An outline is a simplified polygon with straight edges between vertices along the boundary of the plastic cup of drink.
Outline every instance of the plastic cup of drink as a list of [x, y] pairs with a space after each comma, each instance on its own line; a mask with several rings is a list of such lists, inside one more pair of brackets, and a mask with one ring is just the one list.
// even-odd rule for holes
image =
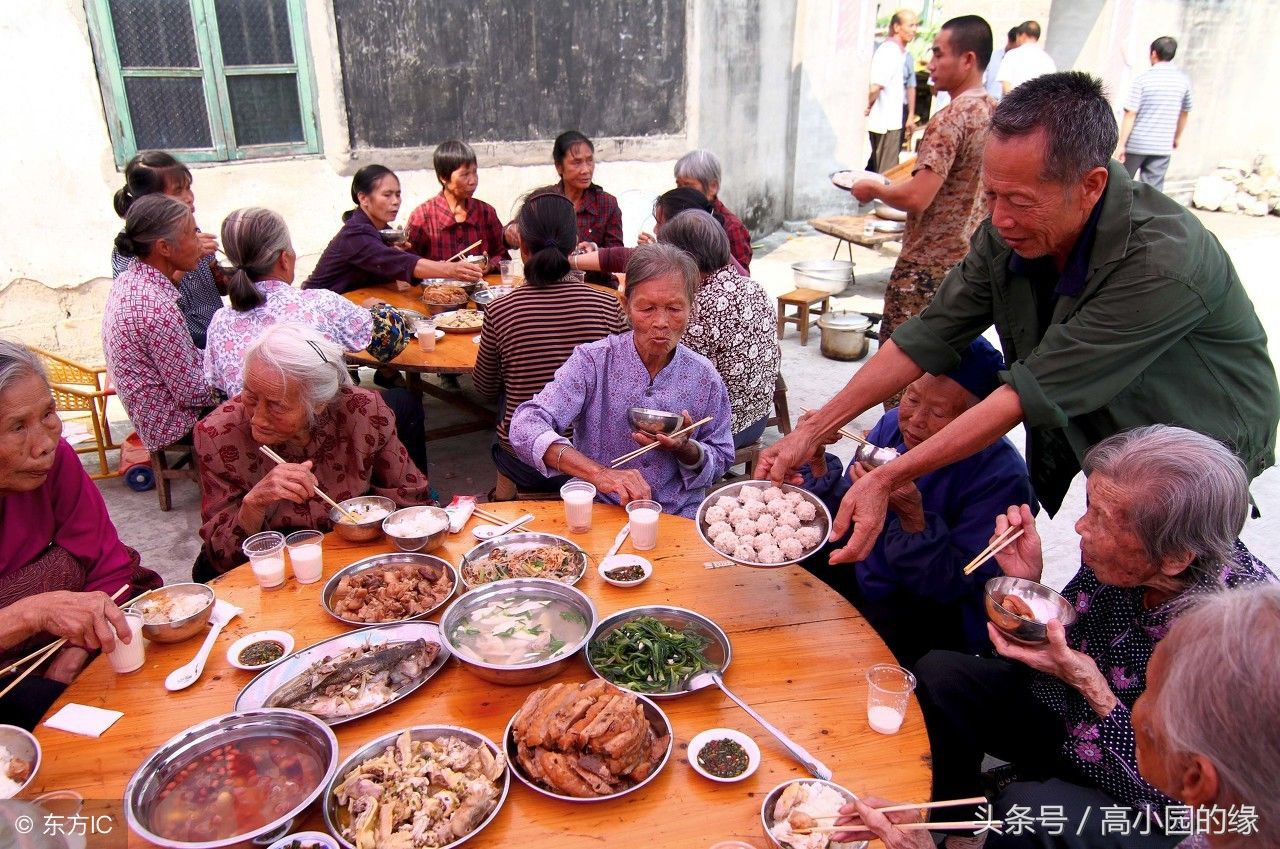
[[130, 637], [130, 641], [127, 645], [119, 639], [122, 635], [112, 626], [117, 638], [114, 651], [107, 655], [112, 668], [118, 673], [124, 673], [131, 672], [141, 667], [145, 660], [145, 640], [142, 633], [143, 620], [141, 614], [129, 612], [125, 612], [124, 617], [127, 624]]
[[867, 671], [868, 691], [868, 721], [871, 728], [879, 733], [888, 735], [897, 733], [903, 721], [910, 697], [916, 685], [916, 677], [909, 671], [894, 664], [876, 664]]
[[285, 563], [284, 556], [285, 538], [283, 534], [273, 531], [267, 531], [250, 536], [241, 547], [249, 561], [253, 572], [261, 587], [266, 588], [277, 587], [285, 582]]
[[316, 582], [323, 576], [323, 533], [313, 530], [304, 530], [291, 533], [285, 540], [294, 576], [300, 584], [308, 584]]
[[429, 352], [434, 350], [436, 345], [435, 326], [433, 321], [427, 320], [420, 320], [414, 323], [414, 330], [421, 350], [425, 352]]
[[512, 286], [515, 278], [515, 263], [511, 260], [503, 260], [499, 262], [499, 268], [502, 284], [505, 286]]
[[629, 519], [631, 541], [636, 550], [645, 551], [654, 549], [657, 544], [659, 515], [663, 512], [661, 504], [652, 500], [638, 500], [627, 503], [626, 509]]
[[597, 490], [594, 485], [586, 481], [572, 480], [561, 487], [560, 494], [565, 506], [566, 522], [570, 531], [577, 533], [591, 530], [593, 505]]

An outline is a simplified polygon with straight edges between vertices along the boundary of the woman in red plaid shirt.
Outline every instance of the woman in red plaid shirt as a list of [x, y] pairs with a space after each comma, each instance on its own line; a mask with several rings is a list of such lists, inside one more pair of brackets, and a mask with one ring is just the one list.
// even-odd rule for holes
[[490, 259], [490, 270], [496, 270], [499, 261], [508, 257], [501, 224], [494, 207], [473, 197], [478, 185], [477, 160], [474, 149], [459, 140], [448, 140], [437, 146], [433, 156], [434, 169], [442, 188], [439, 194], [417, 207], [408, 218], [407, 235], [412, 250], [424, 258], [437, 261], [446, 261], [479, 240], [483, 245], [468, 253], [482, 252]]

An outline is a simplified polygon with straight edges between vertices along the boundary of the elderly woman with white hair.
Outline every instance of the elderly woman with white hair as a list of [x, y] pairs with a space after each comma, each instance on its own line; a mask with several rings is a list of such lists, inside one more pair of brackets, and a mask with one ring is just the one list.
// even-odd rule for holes
[[683, 343], [712, 362], [725, 382], [733, 411], [733, 436], [735, 450], [758, 440], [767, 425], [782, 356], [776, 337], [776, 309], [761, 285], [738, 271], [730, 260], [730, 241], [723, 226], [709, 213], [699, 210], [687, 210], [671, 218], [660, 228], [659, 239], [688, 253], [698, 267], [700, 280]]
[[[397, 437], [393, 415], [378, 393], [351, 386], [341, 348], [312, 327], [280, 322], [267, 328], [245, 355], [244, 388], [238, 397], [224, 403], [198, 425], [194, 434], [203, 494], [201, 536], [205, 545], [195, 570], [196, 580], [205, 580], [245, 562], [240, 547], [247, 537], [262, 530], [332, 529], [328, 506], [314, 495], [318, 487], [337, 501], [368, 494], [389, 497], [402, 507], [429, 502], [428, 482]], [[267, 445], [287, 461], [279, 466], [258, 450]]]
[[713, 152], [703, 149], [695, 149], [684, 154], [674, 165], [674, 174], [676, 186], [697, 189], [712, 203], [715, 212], [722, 216], [724, 229], [729, 239], [730, 253], [748, 274], [752, 256], [751, 235], [743, 222], [725, 206], [718, 196], [722, 172], [720, 160]]
[[[686, 328], [698, 278], [696, 266], [684, 251], [660, 243], [636, 248], [627, 266], [626, 311], [632, 330], [577, 347], [549, 384], [515, 411], [508, 431], [512, 448], [520, 459], [546, 477], [562, 473], [594, 483], [598, 499], [624, 505], [633, 500], [653, 498], [667, 513], [693, 517], [707, 487], [720, 478], [733, 459], [730, 402], [724, 384], [711, 362], [680, 343]], [[682, 416], [685, 426], [709, 416], [711, 421], [680, 437], [633, 432], [627, 414], [632, 406], [664, 410]], [[614, 470], [609, 465], [613, 459], [656, 441], [660, 446]]]
[[1132, 709], [1133, 724], [1137, 739], [1137, 759], [1142, 775], [1151, 785], [1202, 814], [1217, 808], [1228, 816], [1198, 816], [1186, 809], [1179, 824], [1168, 829], [1188, 836], [1178, 847], [1280, 847], [1280, 795], [1276, 791], [1276, 778], [1280, 773], [1280, 593], [1280, 585], [1231, 590], [1209, 596], [1178, 618], [1151, 658], [1147, 673], [1147, 688]]
[[[1249, 511], [1248, 478], [1242, 462], [1218, 441], [1184, 428], [1155, 425], [1124, 432], [1097, 443], [1084, 457], [1088, 508], [1075, 527], [1081, 538], [1081, 568], [1061, 592], [1078, 614], [1069, 627], [1054, 619], [1048, 623], [1048, 642], [1036, 646], [1014, 643], [992, 625], [988, 630], [999, 659], [942, 651], [929, 652], [915, 667], [933, 760], [933, 799], [952, 799], [978, 795], [983, 789], [981, 769], [984, 753], [1009, 762], [1019, 780], [994, 801], [998, 815], [1017, 804], [1037, 811], [1044, 804], [1062, 809], [1073, 824], [1092, 806], [1128, 806], [1130, 821], [1144, 809], [1159, 809], [1173, 801], [1138, 775], [1130, 709], [1145, 688], [1148, 660], [1174, 620], [1194, 599], [1227, 587], [1274, 582], [1276, 578], [1237, 538]], [[995, 519], [996, 534], [1020, 526], [1024, 534], [995, 558], [1004, 574], [1039, 582], [1044, 568], [1041, 543], [1030, 508], [1021, 504]], [[1156, 822], [1149, 836], [1101, 834], [1092, 826], [1065, 845], [1172, 846]], [[1043, 834], [1008, 833], [986, 837], [988, 847], [1042, 845]], [[948, 846], [973, 845], [953, 836]]]

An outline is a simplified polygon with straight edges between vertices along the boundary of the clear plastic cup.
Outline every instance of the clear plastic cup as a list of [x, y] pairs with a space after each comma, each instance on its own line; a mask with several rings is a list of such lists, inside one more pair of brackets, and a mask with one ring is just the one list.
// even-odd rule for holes
[[515, 262], [511, 260], [501, 260], [499, 263], [499, 268], [502, 284], [505, 286], [512, 286], [515, 278]]
[[434, 351], [436, 346], [435, 323], [429, 319], [418, 320], [414, 324], [414, 332], [421, 350], [424, 352]]
[[285, 538], [283, 534], [273, 531], [267, 531], [250, 536], [241, 547], [249, 561], [253, 572], [261, 587], [268, 588], [279, 586], [285, 582], [285, 563], [284, 556]]
[[[115, 649], [107, 655], [110, 664], [116, 673], [126, 673], [138, 670], [145, 662], [145, 640], [142, 633], [143, 619], [140, 613], [125, 612], [124, 617], [127, 624], [130, 637], [130, 643], [126, 644], [118, 638], [115, 644]], [[123, 635], [112, 626], [117, 638]]]
[[304, 530], [291, 533], [285, 540], [293, 573], [299, 584], [309, 584], [319, 581], [323, 573], [323, 533], [313, 530]]
[[628, 503], [626, 507], [630, 526], [630, 535], [633, 547], [637, 550], [644, 551], [655, 549], [657, 543], [659, 518], [662, 512], [661, 504], [652, 500], [637, 500]]
[[879, 733], [889, 735], [897, 733], [901, 726], [912, 693], [916, 685], [916, 677], [909, 671], [894, 664], [876, 664], [867, 671], [868, 691], [868, 721], [871, 728]]
[[569, 531], [576, 533], [590, 531], [592, 524], [592, 516], [594, 500], [597, 492], [596, 487], [587, 481], [573, 480], [561, 486], [560, 494], [565, 506], [566, 521]]

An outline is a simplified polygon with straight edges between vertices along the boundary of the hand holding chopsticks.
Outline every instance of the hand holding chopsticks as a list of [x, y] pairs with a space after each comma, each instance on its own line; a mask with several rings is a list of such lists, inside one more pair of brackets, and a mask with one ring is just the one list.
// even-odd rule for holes
[[472, 250], [482, 244], [482, 240], [477, 240], [446, 260], [445, 261], [446, 263], [455, 261], [460, 259]]
[[[921, 810], [974, 805], [988, 805], [987, 798], [978, 796], [961, 799], [921, 803], [909, 803], [889, 805], [876, 804], [877, 800], [871, 799], [861, 800], [860, 804], [884, 818], [877, 828], [873, 828], [868, 824], [849, 823], [841, 825], [816, 825], [807, 829], [796, 829], [799, 834], [831, 834], [870, 831], [882, 837], [881, 831], [890, 828], [906, 831], [963, 830], [976, 831], [983, 829], [998, 830], [999, 822], [992, 820], [980, 820], [976, 819], [953, 821], [911, 822], [895, 822], [884, 815], [897, 812], [913, 812]], [[861, 815], [857, 810], [840, 816], [856, 817]], [[837, 819], [833, 817], [820, 817], [819, 820]], [[921, 846], [925, 845], [924, 838], [920, 838]], [[843, 811], [855, 806], [849, 805]]]
[[1023, 535], [1024, 531], [1023, 527], [1009, 527], [994, 540], [968, 563], [963, 570], [963, 575], [970, 575], [990, 558], [994, 556]]
[[[660, 447], [662, 443], [655, 441], [638, 449], [623, 455], [612, 461], [609, 465], [613, 470], [655, 448]], [[714, 417], [708, 416], [698, 421], [694, 422], [666, 436], [671, 440], [685, 435], [697, 428], [712, 421]]]
[[[315, 493], [331, 506], [339, 511], [346, 520], [352, 524], [359, 524], [360, 519], [344, 508], [316, 486], [314, 489]], [[260, 446], [259, 449], [262, 453], [279, 465], [283, 465], [289, 462], [278, 454], [268, 446]]]
[[[64, 637], [38, 649], [25, 657], [15, 662], [0, 672], [0, 676], [9, 674], [24, 664], [29, 662], [29, 666], [0, 692], [0, 698], [6, 695], [28, 676], [54, 655], [69, 641]], [[130, 585], [125, 584], [112, 594], [111, 601], [116, 602], [129, 589]], [[106, 604], [101, 611], [105, 614]]]

